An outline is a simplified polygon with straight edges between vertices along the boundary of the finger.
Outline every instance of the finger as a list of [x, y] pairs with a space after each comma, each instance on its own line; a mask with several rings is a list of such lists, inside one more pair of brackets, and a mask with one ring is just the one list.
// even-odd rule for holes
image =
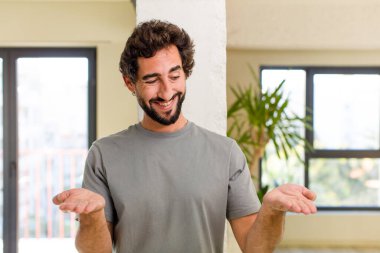
[[313, 202], [311, 201], [301, 194], [296, 194], [298, 195], [294, 196], [292, 209], [291, 211], [293, 212], [306, 214], [311, 214], [312, 212], [312, 208]]
[[52, 200], [55, 205], [58, 205], [62, 203], [63, 202], [63, 198], [61, 196], [62, 193], [59, 194], [55, 195], [57, 196], [54, 196]]
[[300, 205], [298, 200], [292, 200], [290, 208], [287, 210], [291, 212], [300, 213], [302, 210], [302, 206]]
[[311, 212], [309, 205], [307, 205], [306, 201], [300, 201], [299, 204], [301, 208], [300, 214], [301, 213], [302, 213], [306, 215], [310, 214]]
[[66, 204], [65, 202], [63, 205], [62, 203], [59, 207], [60, 210], [66, 213], [67, 212], [74, 212], [74, 209], [76, 205], [71, 203]]
[[314, 213], [317, 211], [314, 202], [309, 200], [305, 198], [303, 198], [298, 201], [298, 205], [302, 208], [301, 209], [300, 213], [302, 213], [306, 215]]
[[85, 204], [78, 201], [74, 202], [70, 202], [61, 204], [59, 207], [60, 210], [66, 212], [76, 212], [77, 207], [81, 205], [85, 205]]
[[72, 212], [77, 213], [77, 210], [78, 204], [70, 203], [65, 204], [67, 203], [63, 204], [62, 203], [59, 207], [60, 210], [66, 213], [68, 212]]
[[310, 211], [310, 213], [316, 213], [317, 211], [317, 209], [314, 203], [315, 202], [309, 201], [305, 201], [305, 203], [308, 207]]
[[57, 205], [58, 205], [64, 202], [70, 195], [70, 190], [69, 190], [62, 192], [56, 195], [53, 199], [53, 203]]
[[304, 188], [302, 192], [303, 195], [310, 200], [314, 201], [316, 198], [316, 194], [312, 191], [306, 188]]

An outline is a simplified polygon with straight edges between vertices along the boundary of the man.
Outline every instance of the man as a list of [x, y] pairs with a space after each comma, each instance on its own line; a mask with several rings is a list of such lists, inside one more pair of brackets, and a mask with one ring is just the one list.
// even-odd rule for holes
[[186, 94], [185, 80], [190, 76], [194, 64], [193, 57], [194, 51], [193, 43], [185, 31], [170, 23], [154, 20], [139, 24], [128, 40], [120, 61], [120, 67], [126, 86], [137, 97], [137, 101], [144, 111], [143, 121], [123, 131], [96, 141], [90, 148], [84, 173], [83, 188], [69, 190], [57, 195], [53, 200], [61, 210], [78, 213], [80, 224], [76, 240], [76, 246], [79, 252], [111, 253], [113, 245], [117, 252], [150, 252], [223, 252], [224, 225], [227, 217], [239, 245], [244, 252], [272, 252], [279, 241], [283, 232], [284, 216], [286, 211], [308, 214], [317, 212], [313, 202], [315, 194], [302, 186], [292, 185], [281, 186], [266, 194], [261, 208], [251, 181], [245, 158], [238, 146], [233, 140], [210, 132], [188, 121], [180, 110]]

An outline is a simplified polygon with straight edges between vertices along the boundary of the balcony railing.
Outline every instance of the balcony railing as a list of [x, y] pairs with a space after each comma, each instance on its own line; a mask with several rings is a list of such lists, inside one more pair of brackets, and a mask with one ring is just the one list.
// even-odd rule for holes
[[19, 155], [19, 211], [18, 215], [19, 225], [19, 238], [67, 238], [75, 236], [76, 230], [75, 214], [66, 214], [60, 211], [51, 201], [55, 194], [67, 189], [80, 187], [82, 179], [85, 158], [87, 153], [86, 149], [35, 149], [31, 150], [20, 150]]

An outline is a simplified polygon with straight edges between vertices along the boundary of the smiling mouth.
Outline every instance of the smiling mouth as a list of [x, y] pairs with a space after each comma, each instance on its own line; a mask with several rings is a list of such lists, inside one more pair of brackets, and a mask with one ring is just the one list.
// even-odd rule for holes
[[173, 102], [173, 100], [166, 102], [154, 102], [157, 104], [161, 107], [164, 107], [165, 108], [170, 106]]
[[177, 96], [178, 98], [179, 96], [179, 94], [175, 94], [169, 101], [163, 101], [160, 99], [154, 99], [150, 101], [153, 105], [154, 104], [158, 105], [159, 108], [163, 110], [166, 110], [171, 108]]

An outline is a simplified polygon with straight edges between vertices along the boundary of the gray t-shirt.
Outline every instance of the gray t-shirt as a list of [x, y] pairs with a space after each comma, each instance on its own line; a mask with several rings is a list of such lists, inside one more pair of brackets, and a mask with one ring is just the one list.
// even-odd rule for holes
[[175, 133], [160, 133], [148, 131], [139, 124], [134, 125], [123, 131], [98, 140], [90, 148], [86, 163], [83, 182], [83, 187], [101, 194], [106, 200], [106, 219], [114, 224], [114, 247], [117, 253], [164, 253], [176, 252], [219, 253], [223, 252], [223, 246], [225, 219], [232, 219], [258, 212], [260, 205], [251, 180], [245, 157], [234, 140], [218, 135], [189, 122], [185, 127]]

